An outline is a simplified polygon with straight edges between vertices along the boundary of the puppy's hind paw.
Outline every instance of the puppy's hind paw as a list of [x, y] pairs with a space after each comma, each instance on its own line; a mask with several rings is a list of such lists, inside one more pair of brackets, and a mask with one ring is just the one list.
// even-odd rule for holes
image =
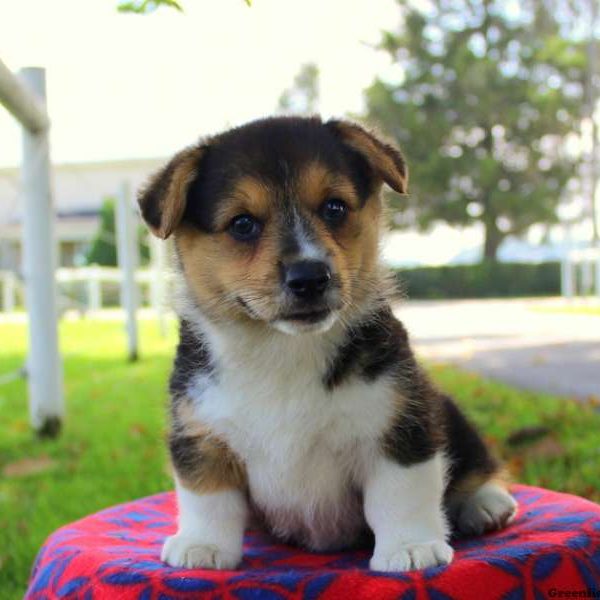
[[509, 523], [513, 520], [517, 510], [517, 502], [505, 488], [493, 482], [489, 482], [483, 485], [460, 505], [454, 520], [458, 533], [465, 535], [479, 535], [486, 532], [504, 528]]
[[444, 541], [433, 541], [431, 542], [400, 545], [397, 548], [390, 552], [381, 553], [375, 552], [370, 562], [370, 568], [374, 570], [388, 572], [397, 572], [408, 571], [449, 564], [452, 560], [453, 556], [453, 548]]
[[179, 534], [177, 534], [166, 539], [161, 552], [161, 560], [173, 567], [186, 568], [198, 568], [222, 570], [235, 569], [241, 560], [241, 553], [237, 553], [225, 551], [217, 546], [212, 544], [204, 544], [195, 539]]

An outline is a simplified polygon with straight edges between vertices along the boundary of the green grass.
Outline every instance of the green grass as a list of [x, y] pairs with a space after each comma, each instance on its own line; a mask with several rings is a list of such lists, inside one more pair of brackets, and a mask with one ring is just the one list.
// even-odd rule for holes
[[[167, 489], [171, 486], [164, 443], [166, 382], [175, 340], [173, 325], [166, 339], [160, 339], [155, 322], [141, 322], [141, 360], [135, 364], [126, 363], [123, 327], [119, 322], [89, 321], [65, 322], [61, 325], [61, 345], [65, 354], [64, 359], [68, 416], [62, 435], [56, 440], [37, 440], [30, 432], [27, 414], [27, 390], [23, 380], [0, 386], [0, 600], [22, 598], [32, 561], [38, 549], [48, 534], [61, 525], [107, 506]], [[506, 457], [520, 481], [570, 491], [600, 501], [600, 416], [593, 407], [538, 394], [523, 392], [445, 367], [434, 367], [432, 371], [438, 382], [458, 398], [500, 454]], [[0, 324], [0, 374], [22, 366], [26, 349], [25, 326], [17, 324]], [[524, 447], [510, 448], [506, 443], [507, 436], [523, 426], [545, 425], [552, 432]]]
[[[0, 598], [21, 598], [31, 564], [38, 548], [49, 533], [65, 523], [110, 505], [164, 490], [170, 486], [164, 442], [166, 383], [175, 338], [174, 327], [167, 340], [160, 339], [155, 322], [141, 323], [141, 360], [135, 364], [126, 363], [123, 325], [113, 322], [64, 322], [61, 327], [61, 345], [64, 350], [65, 386], [68, 417], [59, 440], [36, 440], [30, 432], [27, 413], [27, 389], [23, 381], [0, 387]], [[1, 324], [0, 329], [0, 371], [5, 372], [22, 365], [25, 351], [25, 330], [24, 326]], [[43, 459], [47, 463], [52, 462], [44, 472], [29, 475], [3, 476], [2, 471], [24, 458]]]

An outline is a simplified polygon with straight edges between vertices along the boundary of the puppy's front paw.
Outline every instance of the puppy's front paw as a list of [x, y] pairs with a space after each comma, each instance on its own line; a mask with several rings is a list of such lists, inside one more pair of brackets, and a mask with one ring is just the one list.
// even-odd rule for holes
[[232, 552], [224, 550], [213, 544], [202, 544], [196, 539], [179, 534], [166, 538], [161, 554], [161, 560], [174, 567], [216, 569], [222, 570], [233, 569], [237, 567], [241, 560], [241, 552]]
[[400, 545], [391, 552], [381, 553], [375, 552], [370, 562], [370, 568], [377, 571], [392, 572], [408, 571], [418, 569], [449, 564], [452, 560], [453, 556], [453, 548], [444, 541], [431, 541], [433, 542], [417, 543]]

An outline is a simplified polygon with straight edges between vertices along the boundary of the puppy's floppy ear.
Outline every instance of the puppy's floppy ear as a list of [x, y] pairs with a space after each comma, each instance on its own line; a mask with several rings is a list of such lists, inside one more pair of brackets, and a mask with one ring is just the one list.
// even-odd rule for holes
[[341, 120], [330, 120], [325, 125], [345, 144], [363, 156], [367, 161], [374, 173], [398, 193], [406, 193], [408, 181], [408, 170], [402, 154], [397, 148], [383, 141], [357, 124]]
[[179, 224], [185, 211], [188, 190], [190, 185], [197, 175], [201, 159], [207, 149], [205, 144], [187, 148], [175, 155], [168, 164], [151, 177], [148, 183], [138, 194], [138, 201], [142, 216], [152, 231], [158, 238], [167, 239]]

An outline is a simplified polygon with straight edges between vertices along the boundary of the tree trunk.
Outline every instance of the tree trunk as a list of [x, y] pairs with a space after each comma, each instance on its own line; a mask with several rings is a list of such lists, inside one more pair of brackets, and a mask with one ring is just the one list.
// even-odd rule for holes
[[484, 220], [485, 232], [485, 236], [483, 254], [483, 259], [489, 261], [497, 262], [497, 255], [498, 249], [503, 240], [504, 235], [498, 228], [495, 222], [495, 218]]

